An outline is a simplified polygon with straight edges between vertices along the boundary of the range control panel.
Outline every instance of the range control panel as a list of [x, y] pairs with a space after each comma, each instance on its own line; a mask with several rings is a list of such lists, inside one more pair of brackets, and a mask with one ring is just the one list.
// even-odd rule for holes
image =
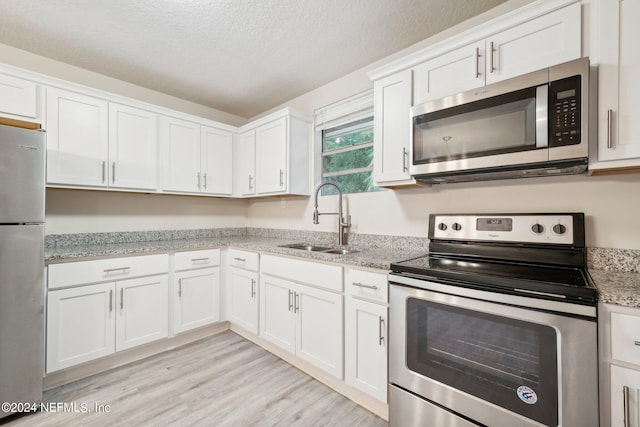
[[503, 242], [537, 243], [574, 245], [574, 216], [570, 214], [510, 214], [504, 215], [496, 214], [484, 215], [456, 214], [438, 215], [430, 215], [430, 224], [429, 237], [433, 239], [448, 240]]

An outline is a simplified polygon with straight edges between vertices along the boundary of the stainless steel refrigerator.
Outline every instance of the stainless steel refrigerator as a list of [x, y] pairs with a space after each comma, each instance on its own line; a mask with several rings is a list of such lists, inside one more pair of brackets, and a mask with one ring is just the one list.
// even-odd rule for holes
[[[45, 158], [46, 146], [44, 132], [0, 125], [0, 402], [40, 402], [42, 398], [43, 379], [44, 317], [44, 224]], [[0, 410], [0, 419], [11, 414]]]

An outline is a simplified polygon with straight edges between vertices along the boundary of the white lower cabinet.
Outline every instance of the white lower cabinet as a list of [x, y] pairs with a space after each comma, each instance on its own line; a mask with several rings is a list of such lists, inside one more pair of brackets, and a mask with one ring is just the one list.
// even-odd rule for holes
[[173, 333], [179, 333], [220, 321], [220, 250], [208, 250], [176, 253], [175, 260], [176, 270], [183, 268], [189, 268], [188, 270], [176, 272], [174, 276], [173, 297]]
[[613, 365], [611, 365], [611, 427], [640, 427], [640, 370], [631, 369]]
[[339, 378], [343, 378], [343, 298], [341, 294], [314, 288], [290, 281], [261, 274], [260, 279], [260, 336], [269, 341]]
[[47, 328], [47, 372], [51, 372], [104, 356], [168, 336], [168, 309], [167, 298], [168, 276], [163, 274], [153, 276], [59, 290], [50, 291], [48, 295]]
[[232, 267], [230, 273], [230, 283], [228, 289], [230, 297], [229, 317], [230, 321], [242, 327], [255, 334], [258, 334], [258, 273], [253, 271], [249, 271], [238, 268]]
[[388, 328], [388, 288], [386, 271], [372, 271], [349, 268], [346, 273], [345, 334], [345, 383], [370, 395], [381, 402], [387, 403]]

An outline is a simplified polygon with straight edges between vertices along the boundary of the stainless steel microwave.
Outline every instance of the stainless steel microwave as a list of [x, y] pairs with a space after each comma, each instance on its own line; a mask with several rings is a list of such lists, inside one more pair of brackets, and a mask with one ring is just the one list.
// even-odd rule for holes
[[581, 173], [586, 171], [588, 164], [588, 130], [589, 62], [586, 57], [514, 78], [419, 105], [411, 109], [413, 131], [410, 152], [410, 174], [420, 182], [431, 183], [458, 182]]

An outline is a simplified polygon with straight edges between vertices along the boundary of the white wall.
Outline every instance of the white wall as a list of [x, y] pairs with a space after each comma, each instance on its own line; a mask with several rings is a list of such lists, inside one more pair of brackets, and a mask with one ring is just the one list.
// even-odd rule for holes
[[48, 189], [46, 196], [46, 234], [59, 234], [74, 233], [159, 230], [246, 227], [246, 210], [247, 204], [245, 200], [223, 199], [206, 197], [147, 194], [57, 189]]

